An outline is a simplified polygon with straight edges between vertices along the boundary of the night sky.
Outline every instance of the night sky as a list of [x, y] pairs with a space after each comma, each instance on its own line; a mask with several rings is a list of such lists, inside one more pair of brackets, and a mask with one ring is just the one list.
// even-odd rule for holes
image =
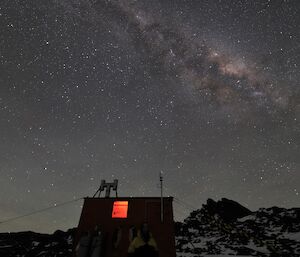
[[[182, 220], [193, 207], [198, 208], [209, 198], [217, 200], [224, 197], [238, 201], [252, 210], [269, 206], [299, 207], [300, 199], [300, 69], [300, 0], [202, 0], [110, 0], [1, 0], [0, 8], [0, 221], [83, 196], [93, 196], [102, 179], [110, 180], [119, 179], [119, 196], [159, 196], [159, 172], [163, 170], [165, 182], [165, 195], [171, 195], [190, 204], [190, 209], [174, 202], [175, 220]], [[82, 201], [73, 204], [9, 223], [0, 225], [0, 231], [27, 230], [50, 232], [58, 228], [63, 229], [77, 226]]]

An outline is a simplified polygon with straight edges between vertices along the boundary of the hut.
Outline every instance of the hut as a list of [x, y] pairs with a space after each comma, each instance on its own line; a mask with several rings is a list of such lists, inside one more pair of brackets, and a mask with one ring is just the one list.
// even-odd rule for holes
[[[73, 256], [84, 257], [124, 257], [128, 255], [128, 249], [136, 231], [140, 228], [141, 224], [147, 223], [150, 231], [156, 242], [159, 256], [170, 257], [175, 257], [175, 236], [173, 216], [172, 197], [118, 197], [116, 192], [116, 197], [110, 197], [110, 189], [117, 191], [117, 180], [113, 183], [107, 183], [103, 180], [99, 190], [99, 196], [89, 197], [85, 198], [74, 244]], [[100, 193], [106, 189], [105, 197], [101, 197]]]

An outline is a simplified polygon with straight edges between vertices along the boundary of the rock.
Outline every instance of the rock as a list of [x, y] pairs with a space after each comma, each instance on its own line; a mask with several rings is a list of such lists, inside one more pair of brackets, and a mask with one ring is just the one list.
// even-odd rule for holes
[[236, 202], [235, 201], [224, 198], [222, 198], [221, 201], [215, 202], [214, 200], [210, 199], [207, 200], [207, 204], [202, 206], [209, 212], [210, 215], [217, 215], [221, 217], [224, 221], [230, 222], [249, 215], [252, 213], [250, 210]]

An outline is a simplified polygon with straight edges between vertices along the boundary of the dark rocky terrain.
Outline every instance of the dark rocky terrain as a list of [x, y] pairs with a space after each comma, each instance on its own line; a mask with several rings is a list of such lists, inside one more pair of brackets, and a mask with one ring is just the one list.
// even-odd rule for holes
[[[208, 199], [201, 209], [193, 211], [183, 222], [175, 222], [177, 257], [202, 256], [240, 256], [285, 257], [300, 257], [300, 208], [296, 208], [288, 209], [275, 207], [269, 208], [262, 208], [255, 212], [252, 212], [238, 203], [224, 198], [218, 202]], [[32, 232], [4, 233], [0, 234], [0, 256], [7, 257], [67, 257], [71, 255], [73, 239], [77, 229], [71, 229], [65, 232], [59, 230], [52, 234], [41, 234]]]
[[72, 247], [72, 243], [75, 233], [76, 229], [71, 229], [65, 232], [59, 230], [50, 235], [48, 234], [43, 234], [32, 232], [5, 233], [0, 233], [0, 256], [3, 257], [63, 257], [67, 257], [71, 255]]
[[300, 256], [300, 208], [287, 209], [275, 207], [269, 208], [262, 208], [255, 212], [252, 212], [239, 204], [233, 201], [224, 198], [220, 201], [216, 202], [210, 199], [207, 202], [200, 210], [193, 211], [182, 223], [176, 223], [176, 238], [177, 256], [192, 256], [221, 255], [264, 256], [286, 256], [293, 257]]

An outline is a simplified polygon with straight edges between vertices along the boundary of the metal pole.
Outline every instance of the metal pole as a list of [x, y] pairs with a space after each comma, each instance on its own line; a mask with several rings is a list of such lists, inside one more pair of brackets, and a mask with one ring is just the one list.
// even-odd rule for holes
[[163, 175], [161, 170], [160, 175], [160, 181], [161, 195], [161, 221], [163, 224], [163, 217], [164, 219], [163, 215], [164, 217], [163, 213], [164, 209], [163, 211]]

